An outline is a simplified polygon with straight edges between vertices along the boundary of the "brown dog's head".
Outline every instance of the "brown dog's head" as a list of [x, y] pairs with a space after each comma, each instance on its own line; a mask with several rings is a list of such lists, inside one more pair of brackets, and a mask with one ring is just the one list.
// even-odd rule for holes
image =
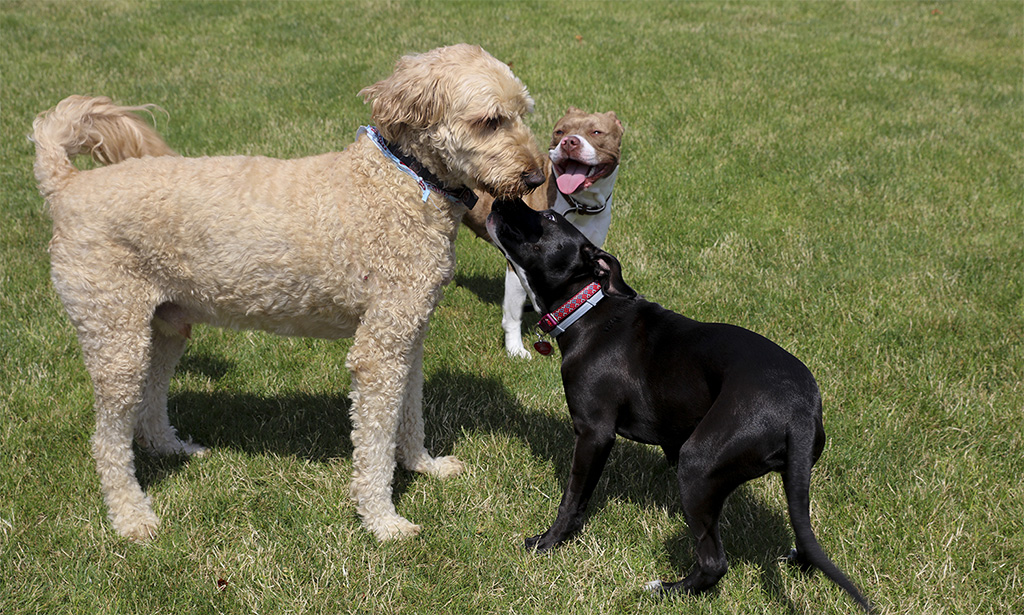
[[452, 187], [463, 186], [484, 191], [496, 196], [520, 196], [544, 182], [544, 162], [533, 136], [523, 121], [523, 116], [533, 111], [533, 102], [527, 90], [510, 69], [478, 46], [459, 44], [401, 58], [391, 76], [362, 90], [360, 94], [372, 106], [372, 117], [382, 135], [405, 154], [415, 157], [443, 182]]
[[613, 174], [619, 163], [621, 142], [624, 131], [623, 125], [614, 112], [588, 113], [574, 107], [569, 107], [566, 113], [556, 124], [553, 130], [549, 153], [554, 169], [558, 189], [564, 194], [571, 195], [587, 190], [596, 182]]

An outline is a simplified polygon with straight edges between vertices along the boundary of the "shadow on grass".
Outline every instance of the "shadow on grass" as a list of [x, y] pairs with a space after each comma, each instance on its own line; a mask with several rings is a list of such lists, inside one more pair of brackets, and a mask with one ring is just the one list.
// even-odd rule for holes
[[[229, 448], [257, 455], [266, 454], [297, 457], [323, 463], [334, 458], [351, 458], [351, 452], [349, 408], [351, 404], [346, 391], [309, 394], [300, 393], [272, 396], [244, 393], [181, 391], [170, 396], [168, 406], [170, 422], [175, 426], [180, 436], [212, 449]], [[144, 490], [178, 471], [188, 462], [188, 457], [182, 455], [158, 456], [144, 452], [136, 455], [136, 473]], [[184, 357], [177, 371], [199, 373], [215, 380], [225, 376], [232, 368], [232, 364], [218, 357], [200, 353]]]
[[[315, 394], [293, 393], [268, 397], [249, 393], [182, 391], [172, 396], [169, 406], [171, 420], [182, 435], [211, 448], [230, 448], [254, 454], [293, 456], [317, 462], [352, 457], [348, 390]], [[430, 375], [423, 389], [427, 447], [434, 455], [448, 454], [465, 432], [497, 433], [526, 442], [534, 456], [551, 461], [563, 487], [569, 475], [574, 436], [568, 415], [552, 417], [523, 408], [501, 380], [466, 373], [443, 371]], [[658, 447], [640, 445], [619, 438], [588, 510], [592, 514], [604, 508], [609, 498], [626, 499], [644, 507], [658, 506], [673, 509], [681, 530], [664, 544], [680, 579], [694, 563], [693, 542], [680, 513], [675, 474]], [[743, 486], [727, 502], [722, 521], [722, 532], [727, 554], [732, 562], [745, 562], [761, 570], [764, 591], [783, 606], [788, 614], [799, 612], [786, 595], [776, 559], [787, 552], [792, 540], [785, 511], [771, 508]], [[184, 457], [160, 457], [144, 454], [137, 456], [137, 472], [144, 489], [179, 471], [188, 460]], [[198, 354], [182, 361], [181, 370], [200, 372], [214, 379], [224, 376], [232, 368], [225, 360]], [[394, 497], [399, 500], [416, 475], [399, 470], [395, 476]], [[556, 511], [552, 509], [546, 522], [553, 521]], [[542, 531], [544, 527], [522, 529]]]
[[492, 275], [464, 275], [457, 272], [454, 281], [455, 285], [466, 288], [476, 295], [482, 303], [501, 305], [504, 295], [504, 277]]

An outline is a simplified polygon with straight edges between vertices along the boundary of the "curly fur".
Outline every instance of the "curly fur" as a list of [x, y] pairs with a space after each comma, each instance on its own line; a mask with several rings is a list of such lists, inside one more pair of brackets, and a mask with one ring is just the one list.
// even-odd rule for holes
[[[350, 492], [365, 526], [381, 540], [417, 534], [420, 528], [396, 513], [390, 488], [396, 461], [409, 469], [441, 477], [459, 474], [464, 465], [455, 457], [433, 457], [425, 450], [422, 415], [423, 343], [429, 319], [455, 269], [453, 242], [465, 207], [432, 193], [425, 204], [416, 183], [386, 159], [365, 136], [343, 151], [293, 160], [247, 157], [184, 158], [176, 155], [135, 112], [151, 108], [118, 106], [106, 98], [71, 96], [35, 119], [32, 138], [36, 145], [35, 173], [53, 221], [52, 281], [77, 332], [94, 390], [96, 425], [92, 446], [111, 523], [119, 534], [139, 541], [153, 536], [159, 522], [135, 476], [132, 439], [160, 454], [197, 454], [205, 449], [179, 438], [167, 417], [167, 387], [195, 323], [267, 330], [278, 334], [327, 338], [355, 337], [345, 364], [352, 374], [353, 476]], [[400, 59], [392, 76], [362, 91], [380, 131], [400, 150], [419, 159], [445, 185], [521, 195], [542, 182], [543, 159], [521, 117], [533, 107], [526, 89], [506, 66], [476, 46], [458, 45]], [[78, 153], [90, 153], [106, 166], [79, 172], [70, 161]]]

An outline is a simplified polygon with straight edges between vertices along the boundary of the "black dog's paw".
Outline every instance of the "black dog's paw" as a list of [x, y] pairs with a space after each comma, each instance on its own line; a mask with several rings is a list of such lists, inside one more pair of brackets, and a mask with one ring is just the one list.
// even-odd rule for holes
[[545, 540], [547, 533], [538, 535], [528, 538], [524, 541], [524, 546], [526, 550], [538, 553], [544, 553], [548, 551], [558, 543], [549, 540]]
[[788, 554], [779, 558], [781, 562], [784, 561], [791, 566], [798, 567], [803, 573], [808, 574], [813, 573], [814, 570], [814, 566], [804, 560], [796, 548], [792, 548]]

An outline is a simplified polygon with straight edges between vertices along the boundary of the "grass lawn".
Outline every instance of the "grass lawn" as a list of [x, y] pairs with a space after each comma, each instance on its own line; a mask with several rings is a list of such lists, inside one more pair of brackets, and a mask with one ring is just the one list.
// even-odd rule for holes
[[425, 529], [418, 539], [382, 545], [361, 528], [346, 491], [351, 472], [345, 343], [198, 328], [171, 388], [170, 413], [180, 432], [213, 449], [206, 459], [137, 457], [138, 473], [163, 523], [158, 539], [141, 546], [117, 538], [107, 521], [90, 452], [92, 390], [70, 325], [48, 279], [49, 220], [32, 176], [33, 148], [26, 138], [34, 115], [71, 94], [108, 95], [123, 103], [155, 102], [168, 111], [154, 119], [172, 147], [187, 155], [242, 153], [292, 157], [344, 148], [370, 116], [357, 91], [387, 75], [400, 55], [455, 42], [476, 42], [513, 67], [537, 101], [530, 123], [543, 141], [567, 106], [616, 111], [627, 127], [608, 249], [622, 260], [627, 282], [650, 299], [698, 319], [736, 323], [771, 337], [806, 362], [822, 385], [829, 441], [812, 481], [812, 522], [825, 549], [885, 614], [1024, 613], [1024, 95], [1024, 6], [1019, 1], [933, 2], [347, 2], [1, 1], [0, 15], [0, 613], [790, 613], [854, 613], [854, 603], [819, 573], [810, 577], [776, 562], [792, 543], [780, 480], [769, 476], [741, 488], [728, 501], [722, 528], [732, 568], [709, 596], [657, 602], [642, 590], [649, 579], [679, 579], [694, 561], [673, 478], [658, 449], [619, 440], [579, 537], [549, 556], [529, 555], [520, 544], [552, 521], [567, 476], [572, 437], [555, 356], [517, 363], [505, 357], [499, 325], [504, 261], [494, 248], [464, 231], [458, 239], [458, 274], [433, 318], [425, 362], [428, 448], [466, 460], [469, 473], [446, 482], [398, 471], [394, 495], [399, 512]]

